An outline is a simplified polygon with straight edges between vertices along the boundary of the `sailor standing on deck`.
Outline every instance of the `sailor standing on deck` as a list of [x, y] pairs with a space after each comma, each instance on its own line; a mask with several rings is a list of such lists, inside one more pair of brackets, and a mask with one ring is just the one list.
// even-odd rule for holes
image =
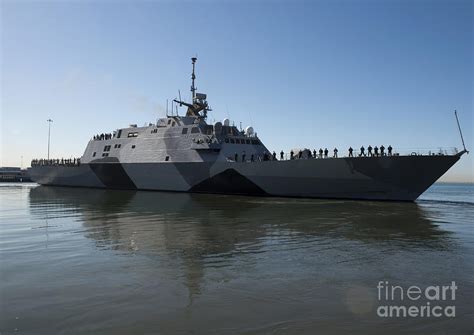
[[280, 153], [280, 160], [283, 160], [284, 158], [284, 154], [283, 149]]
[[374, 148], [374, 154], [377, 158], [379, 154], [378, 152], [378, 148], [376, 145]]
[[294, 158], [294, 154], [293, 150], [291, 150], [290, 155], [290, 159], [293, 160]]
[[393, 149], [391, 145], [389, 145], [387, 149], [388, 151], [388, 155], [391, 156], [392, 156], [392, 149]]
[[350, 146], [348, 150], [349, 152], [349, 157], [353, 157], [353, 148], [351, 147]]
[[384, 149], [385, 151], [385, 148], [382, 144], [380, 147], [380, 152], [381, 156], [384, 156], [385, 154]]
[[336, 148], [334, 148], [334, 153], [333, 158], [337, 158], [338, 156], [337, 157], [338, 149]]
[[361, 146], [360, 151], [360, 156], [359, 154], [360, 157], [365, 156], [365, 150], [364, 146]]
[[324, 153], [324, 157], [327, 158], [328, 156], [328, 152], [329, 152], [327, 148], [325, 148]]
[[272, 156], [273, 156], [273, 160], [276, 160], [276, 153], [274, 150]]
[[373, 156], [372, 151], [372, 147], [370, 144], [367, 149], [368, 149], [368, 156], [371, 157]]
[[317, 153], [315, 149], [313, 151], [313, 157], [316, 158], [317, 158]]
[[322, 158], [323, 156], [323, 151], [321, 147], [319, 150], [319, 158]]
[[246, 162], [245, 161], [246, 154], [245, 151], [243, 151], [242, 156], [242, 162]]

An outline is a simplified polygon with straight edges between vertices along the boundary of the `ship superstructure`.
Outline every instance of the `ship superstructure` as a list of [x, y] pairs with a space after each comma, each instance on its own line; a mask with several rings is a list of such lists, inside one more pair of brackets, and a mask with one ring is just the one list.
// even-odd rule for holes
[[306, 155], [288, 160], [280, 160], [271, 154], [251, 127], [239, 129], [228, 120], [211, 124], [206, 123], [209, 107], [206, 94], [197, 92], [195, 85], [195, 68], [196, 58], [192, 58], [192, 101], [174, 100], [178, 104], [187, 108], [185, 116], [169, 115], [143, 127], [135, 125], [119, 129], [110, 134], [95, 135], [89, 142], [82, 157], [71, 164], [63, 164], [58, 161], [34, 161], [30, 173], [33, 180], [41, 184], [68, 186], [215, 193], [304, 197], [391, 200], [413, 201], [452, 166], [466, 150], [451, 155], [356, 157], [321, 159]]
[[207, 100], [207, 95], [203, 93], [197, 93], [194, 82], [195, 78], [195, 63], [197, 58], [192, 57], [193, 66], [191, 90], [192, 94], [192, 103], [175, 99], [176, 104], [187, 107], [186, 116], [169, 116], [159, 119], [157, 123], [142, 127], [133, 124], [126, 128], [116, 130], [111, 136], [96, 136], [89, 143], [81, 159], [81, 163], [113, 162], [130, 163], [159, 163], [196, 162], [208, 162], [236, 160], [236, 155], [242, 160], [266, 160], [271, 158], [269, 152], [254, 132], [252, 127], [248, 127], [244, 130], [239, 130], [235, 125], [231, 125], [229, 119], [211, 125], [206, 122], [207, 113], [210, 109]]

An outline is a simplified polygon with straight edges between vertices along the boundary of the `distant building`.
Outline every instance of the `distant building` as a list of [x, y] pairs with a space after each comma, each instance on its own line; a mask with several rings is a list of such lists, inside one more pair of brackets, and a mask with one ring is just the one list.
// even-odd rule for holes
[[19, 167], [0, 167], [0, 182], [30, 182], [31, 180], [29, 176], [28, 171]]

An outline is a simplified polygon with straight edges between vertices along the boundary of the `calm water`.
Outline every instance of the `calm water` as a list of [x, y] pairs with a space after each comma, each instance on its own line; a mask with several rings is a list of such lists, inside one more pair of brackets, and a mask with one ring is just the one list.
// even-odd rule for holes
[[[471, 334], [473, 330], [474, 308], [474, 187], [470, 185], [435, 185], [416, 203], [394, 203], [267, 198], [58, 188], [23, 184], [1, 184], [0, 190], [0, 334], [35, 334], [143, 334], [148, 333], [175, 334], [297, 334], [330, 333], [389, 334], [398, 333]], [[456, 284], [456, 317], [380, 318], [376, 312], [379, 305], [377, 287], [378, 281], [386, 281], [403, 287]]]

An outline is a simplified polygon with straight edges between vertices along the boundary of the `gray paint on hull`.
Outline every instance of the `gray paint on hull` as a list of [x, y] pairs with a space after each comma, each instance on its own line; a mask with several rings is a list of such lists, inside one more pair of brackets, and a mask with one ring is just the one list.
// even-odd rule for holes
[[103, 163], [101, 164], [90, 164], [90, 168], [107, 188], [116, 189], [136, 189], [136, 186], [125, 171], [120, 163]]
[[228, 169], [211, 177], [193, 186], [190, 190], [191, 192], [210, 193], [235, 194], [265, 195], [266, 192], [250, 180], [233, 169]]
[[[206, 185], [206, 192], [237, 194], [266, 194], [276, 196], [357, 199], [413, 201], [451, 167], [459, 159], [460, 155], [454, 156], [422, 156], [363, 158], [315, 159], [284, 161], [273, 161], [246, 163], [225, 162], [161, 163], [139, 163], [121, 164], [126, 174], [137, 188], [146, 190], [191, 191], [197, 185]], [[50, 184], [70, 186], [106, 187], [85, 164], [78, 167], [69, 167], [65, 168], [49, 167], [40, 171], [35, 169], [35, 180], [43, 184]], [[229, 180], [239, 183], [239, 178], [221, 178], [224, 172], [231, 169], [238, 175], [243, 177], [257, 187], [244, 192], [237, 187], [230, 187]], [[81, 170], [81, 173], [73, 173], [76, 169]], [[212, 178], [220, 174], [220, 178]]]
[[32, 181], [40, 184], [47, 185], [69, 186], [82, 187], [106, 187], [94, 173], [93, 173], [88, 164], [81, 164], [83, 165], [73, 167], [53, 166], [38, 166], [32, 167], [29, 171]]
[[413, 201], [420, 195], [454, 165], [459, 159], [461, 155], [453, 156], [403, 156], [371, 158], [375, 162], [367, 162], [367, 159], [347, 158], [349, 164], [356, 171], [369, 177], [378, 183], [395, 186], [395, 191], [410, 193]]

